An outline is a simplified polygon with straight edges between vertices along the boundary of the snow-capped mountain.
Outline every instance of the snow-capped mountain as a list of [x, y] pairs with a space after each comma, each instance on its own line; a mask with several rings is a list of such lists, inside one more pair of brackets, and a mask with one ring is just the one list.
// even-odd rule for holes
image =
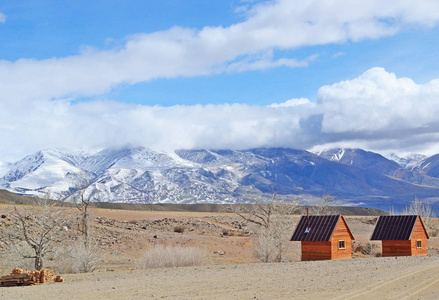
[[83, 153], [75, 153], [67, 150], [59, 149], [49, 149], [51, 150], [40, 151], [32, 155], [27, 156], [21, 160], [11, 165], [6, 173], [0, 180], [0, 187], [15, 192], [24, 194], [37, 195], [42, 192], [63, 193], [67, 193], [76, 187], [86, 185], [88, 181], [94, 177], [92, 175], [78, 166], [84, 161], [85, 157]]
[[359, 149], [345, 149], [335, 148], [321, 151], [318, 155], [329, 160], [338, 162], [347, 165], [356, 166], [356, 167], [373, 171], [385, 174], [391, 174], [395, 171], [402, 167], [399, 164], [380, 155], [376, 153]]
[[335, 148], [321, 151], [319, 155], [329, 160], [371, 171], [372, 172], [381, 174], [410, 183], [417, 185], [439, 188], [439, 172], [431, 171], [435, 166], [439, 166], [439, 154], [435, 159], [435, 156], [428, 158], [425, 155], [415, 154], [405, 157], [400, 157], [395, 154], [390, 154], [387, 158], [376, 153], [359, 149], [348, 149]]
[[65, 200], [82, 189], [94, 201], [137, 203], [223, 203], [246, 202], [258, 197], [266, 197], [276, 192], [280, 198], [293, 199], [299, 195], [319, 197], [326, 193], [336, 196], [342, 203], [356, 205], [361, 202], [365, 206], [388, 209], [389, 205], [402, 206], [416, 196], [435, 202], [439, 191], [439, 177], [435, 169], [439, 164], [439, 158], [428, 158], [412, 170], [405, 169], [394, 161], [375, 153], [357, 149], [331, 149], [323, 151], [318, 155], [303, 150], [276, 148], [264, 148], [241, 151], [227, 150], [180, 150], [170, 153], [153, 151], [143, 147], [125, 147], [119, 148], [105, 149], [97, 153], [90, 154], [62, 149], [52, 149], [34, 153], [11, 165], [0, 179], [0, 187], [16, 193], [31, 195], [40, 195], [47, 192], [58, 195]]
[[423, 160], [424, 160], [428, 157], [427, 156], [420, 154], [414, 154], [403, 157], [401, 157], [395, 154], [396, 153], [392, 153], [385, 157], [395, 162], [402, 167], [402, 168], [411, 170], [415, 168], [419, 167]]
[[439, 177], [439, 154], [436, 154], [423, 160], [415, 169], [421, 173], [430, 176], [435, 177]]

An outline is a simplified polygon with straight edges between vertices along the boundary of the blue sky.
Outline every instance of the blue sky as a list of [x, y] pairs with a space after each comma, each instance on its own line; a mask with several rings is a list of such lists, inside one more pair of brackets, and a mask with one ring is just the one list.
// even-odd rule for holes
[[0, 5], [0, 133], [4, 136], [0, 160], [13, 160], [42, 148], [57, 147], [98, 149], [126, 144], [141, 144], [153, 148], [168, 150], [179, 148], [241, 148], [281, 146], [313, 150], [325, 147], [361, 147], [375, 151], [407, 153], [416, 152], [439, 153], [436, 142], [439, 128], [434, 114], [437, 110], [439, 67], [439, 4], [434, 1], [406, 1], [400, 4], [393, 1], [301, 0], [246, 1], [232, 0], [61, 1], [2, 1]]

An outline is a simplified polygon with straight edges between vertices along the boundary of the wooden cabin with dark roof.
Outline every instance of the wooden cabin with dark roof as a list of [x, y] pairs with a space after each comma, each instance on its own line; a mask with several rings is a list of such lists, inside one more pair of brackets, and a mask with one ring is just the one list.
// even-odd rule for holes
[[339, 215], [332, 215], [328, 216], [302, 216], [290, 241], [301, 241], [302, 261], [319, 260], [326, 260], [352, 258], [352, 241], [354, 238], [343, 216]]
[[412, 215], [403, 215], [399, 216], [380, 216], [378, 220], [370, 240], [382, 240], [382, 256], [409, 256], [426, 255], [428, 254], [427, 245], [427, 241], [429, 237], [424, 225], [420, 216]]

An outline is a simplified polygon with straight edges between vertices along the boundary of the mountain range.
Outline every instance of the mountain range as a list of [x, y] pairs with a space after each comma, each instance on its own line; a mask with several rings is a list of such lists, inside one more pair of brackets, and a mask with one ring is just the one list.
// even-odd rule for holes
[[107, 148], [97, 153], [76, 152], [65, 149], [51, 149], [37, 152], [14, 163], [1, 163], [0, 188], [19, 194], [28, 195], [40, 195], [49, 192], [63, 199], [68, 199], [83, 190], [86, 196], [94, 201], [105, 202], [145, 203], [246, 203], [262, 197], [267, 198], [276, 193], [279, 198], [286, 200], [299, 199], [302, 204], [311, 204], [313, 200], [325, 194], [329, 194], [335, 197], [340, 205], [356, 205], [387, 210], [391, 207], [401, 209], [417, 196], [430, 204], [439, 212], [439, 154], [429, 157], [418, 155], [403, 158], [393, 155], [386, 157], [379, 154], [359, 149], [330, 149], [315, 153], [303, 150], [283, 148], [261, 148], [246, 150], [177, 150], [173, 152], [160, 152], [141, 147]]

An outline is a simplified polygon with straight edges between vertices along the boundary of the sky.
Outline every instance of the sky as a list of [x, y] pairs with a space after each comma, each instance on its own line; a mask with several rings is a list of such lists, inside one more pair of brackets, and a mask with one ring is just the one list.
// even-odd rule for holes
[[53, 148], [92, 150], [129, 145], [144, 146], [156, 150], [171, 151], [175, 149], [246, 149], [258, 147], [288, 147], [313, 151], [334, 147], [361, 148], [382, 153], [421, 153], [429, 155], [439, 153], [439, 6], [439, 1], [433, 0], [253, 0], [76, 0], [0, 1], [0, 161], [13, 162], [39, 150]]

